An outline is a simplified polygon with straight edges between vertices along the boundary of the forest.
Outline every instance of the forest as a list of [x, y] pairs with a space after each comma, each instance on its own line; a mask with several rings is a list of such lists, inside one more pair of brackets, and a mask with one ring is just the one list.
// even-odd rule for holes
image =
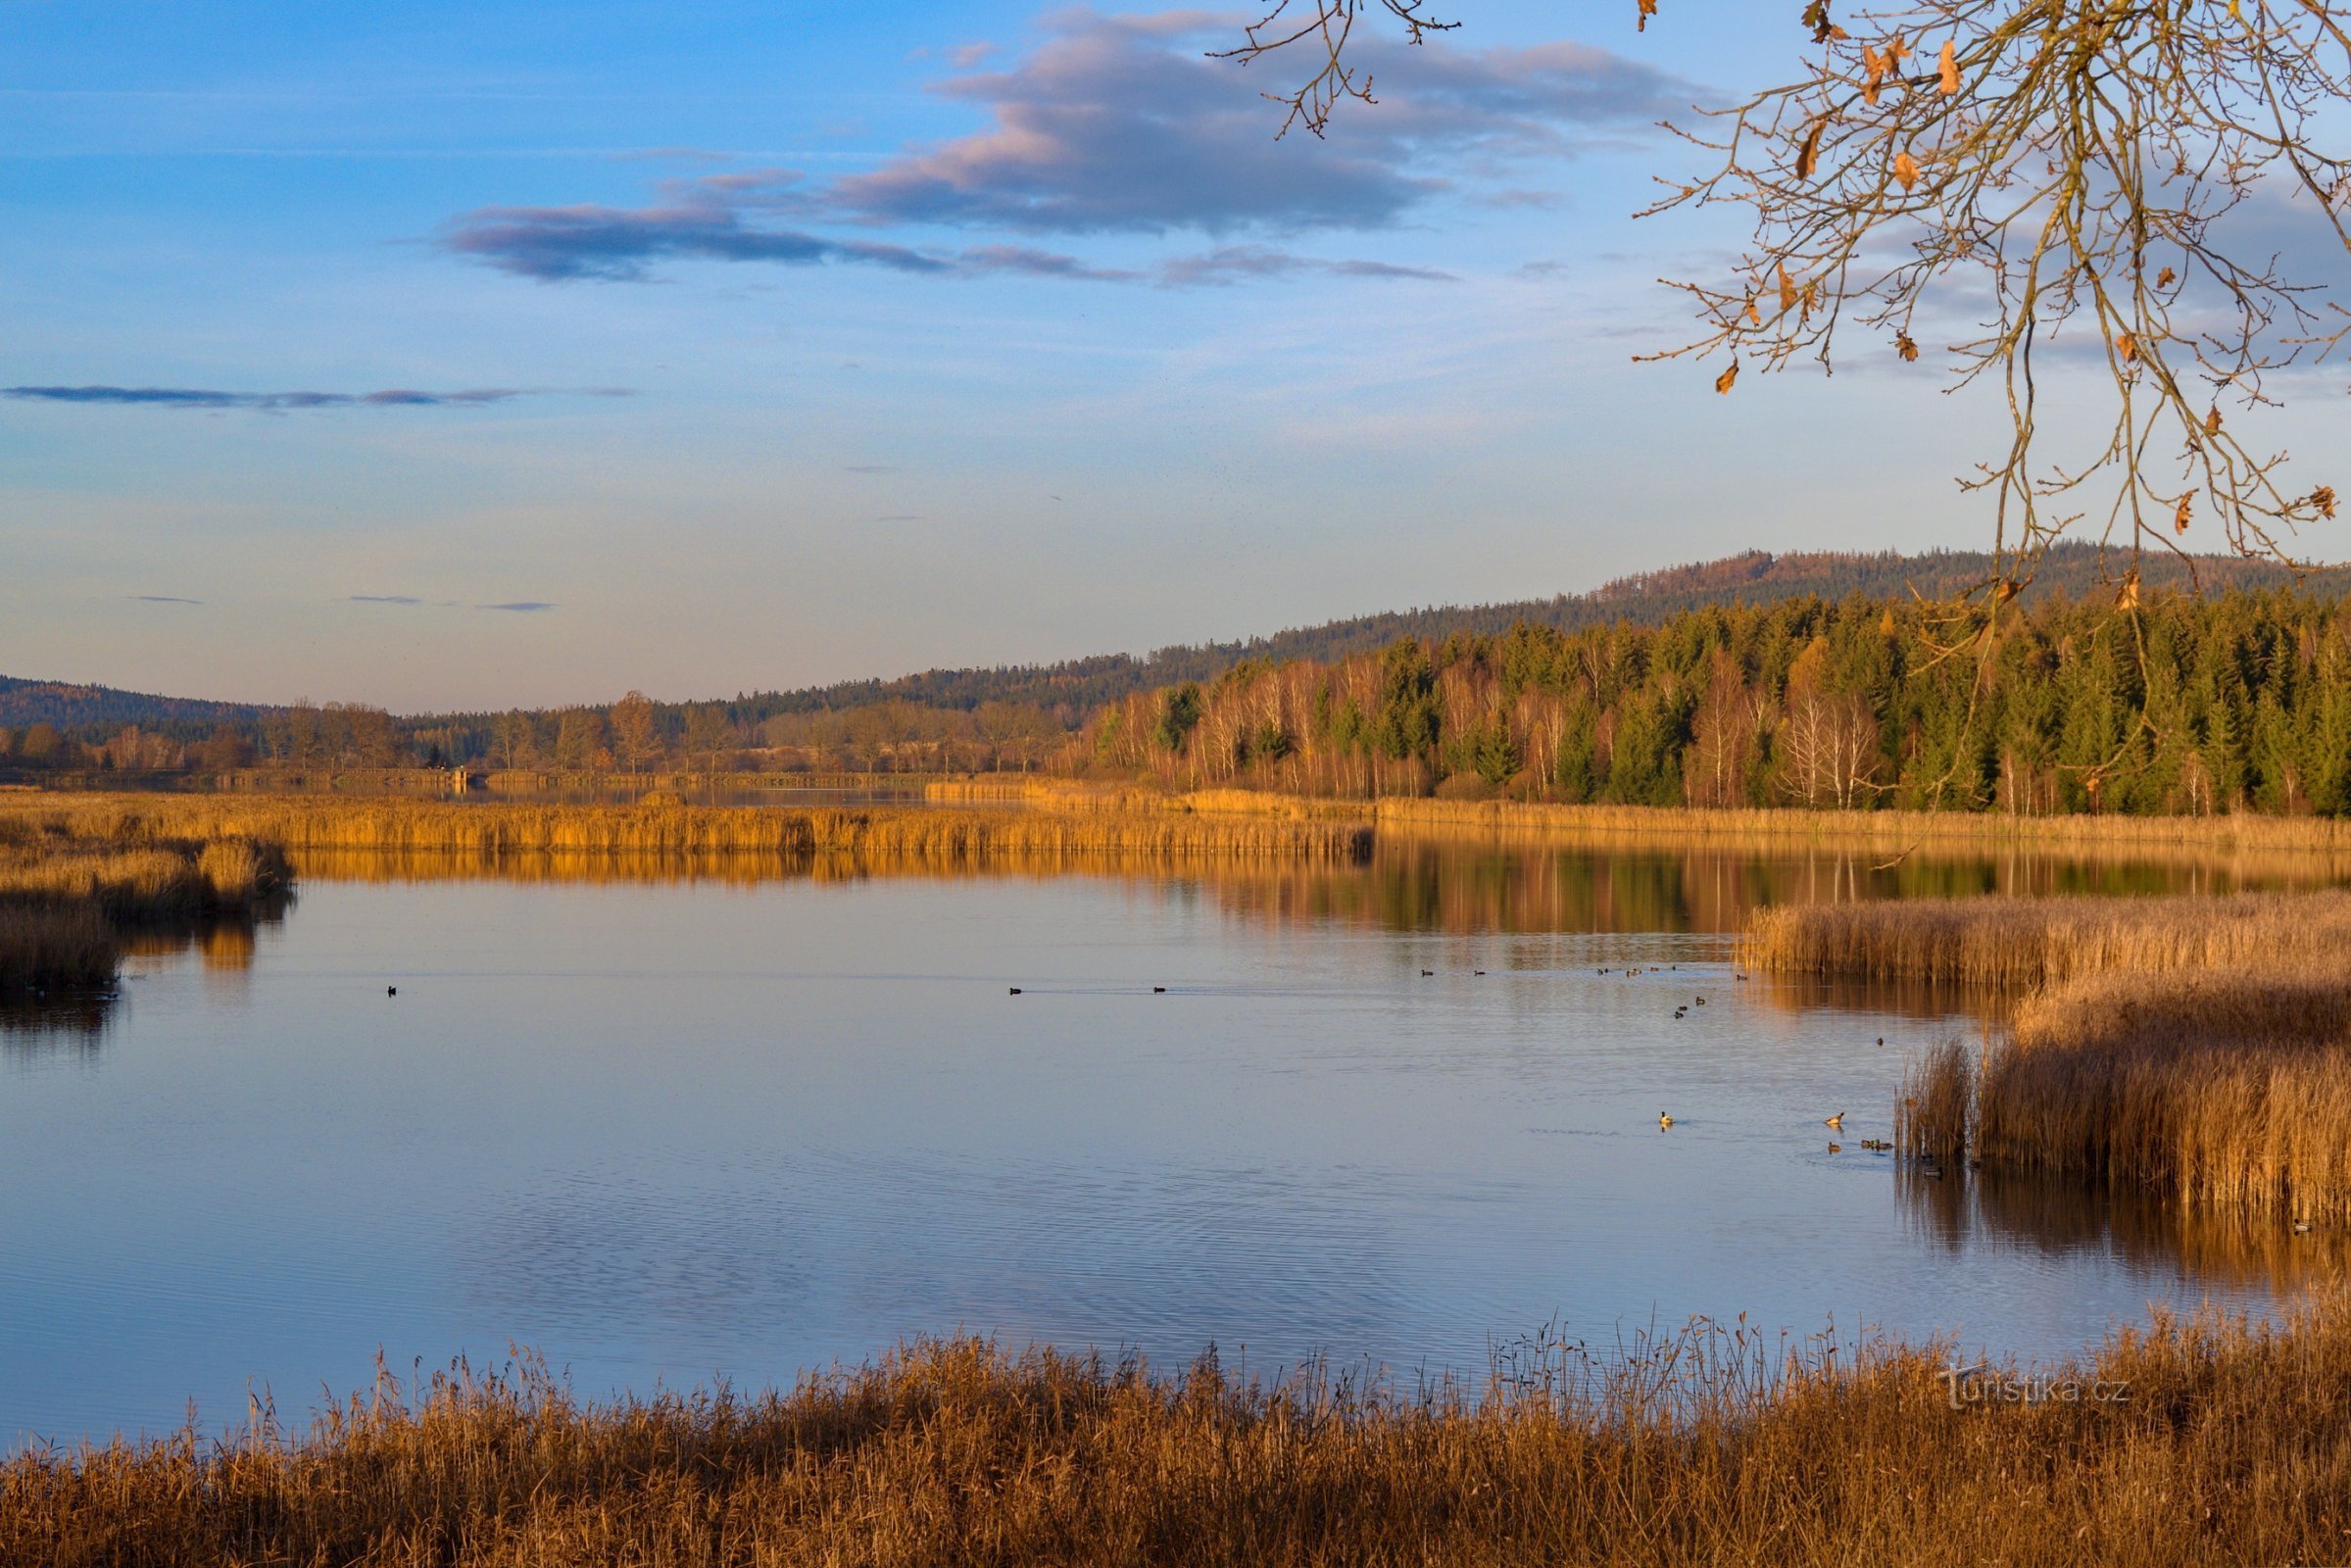
[[[2111, 589], [2029, 596], [2007, 610], [1991, 655], [1954, 646], [1970, 627], [1947, 621], [1949, 600], [1886, 593], [1775, 595], [1775, 558], [1760, 556], [1681, 568], [1614, 590], [1628, 613], [1473, 623], [1315, 657], [1257, 655], [1081, 705], [946, 692], [813, 707], [751, 697], [702, 704], [657, 702], [640, 693], [572, 709], [404, 717], [365, 705], [304, 703], [207, 723], [0, 727], [0, 776], [443, 767], [628, 774], [670, 771], [1048, 772], [1349, 798], [1425, 795], [1634, 805], [2156, 813], [2351, 813], [2351, 615], [2330, 576], [2311, 585], [2150, 590], [2124, 612]], [[1849, 557], [1833, 578], [1876, 581], [1867, 557]], [[1792, 575], [1818, 581], [1829, 559], [1814, 557]]]
[[1333, 797], [1411, 795], [1663, 806], [2163, 813], [2351, 811], [2351, 614], [2340, 603], [2284, 590], [2150, 596], [2124, 613], [2112, 599], [2048, 600], [2007, 616], [1997, 642], [1961, 648], [1934, 605], [1858, 597], [1694, 609], [1654, 627], [1621, 623], [1570, 632], [1523, 622], [1497, 635], [1456, 634], [1435, 643], [1409, 638], [1339, 661], [1249, 662], [1208, 682], [1184, 682], [1107, 705], [1058, 761], [1072, 771], [1151, 776], [1180, 787], [1240, 786]]

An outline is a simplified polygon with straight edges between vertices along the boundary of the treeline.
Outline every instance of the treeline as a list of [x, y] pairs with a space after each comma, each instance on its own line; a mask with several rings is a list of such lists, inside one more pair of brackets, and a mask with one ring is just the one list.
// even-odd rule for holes
[[[1441, 606], [1361, 615], [1246, 640], [1167, 647], [1141, 658], [1119, 654], [1044, 665], [931, 670], [891, 680], [870, 680], [739, 697], [734, 706], [755, 721], [777, 714], [846, 710], [891, 702], [968, 710], [987, 701], [1007, 701], [1052, 710], [1068, 723], [1130, 695], [1189, 681], [1211, 682], [1229, 670], [1254, 662], [1334, 661], [1382, 649], [1402, 636], [1437, 643], [1459, 632], [1498, 637], [1520, 622], [1569, 633], [1628, 621], [1656, 626], [1698, 609], [1730, 604], [1768, 605], [1800, 598], [1950, 599], [1997, 575], [1991, 556], [1976, 552], [1784, 553], [1754, 552], [1620, 578], [1589, 593], [1481, 606]], [[2141, 564], [2143, 586], [2150, 590], [2195, 586], [2207, 592], [2293, 587], [2293, 573], [2276, 563], [2224, 557], [2151, 559]], [[2067, 542], [2047, 552], [2026, 599], [2075, 599], [2110, 586], [2122, 567], [2094, 544]], [[2300, 587], [2319, 598], [2339, 598], [2351, 592], [2351, 567], [2313, 573]]]
[[1968, 627], [1940, 624], [1929, 604], [1854, 598], [1696, 609], [1653, 627], [1622, 623], [1572, 632], [1522, 622], [1499, 634], [1399, 639], [1382, 651], [1329, 662], [1250, 662], [1207, 682], [1183, 682], [1110, 704], [1053, 762], [1062, 771], [1152, 775], [1178, 786], [1239, 785], [1324, 796], [1422, 795], [1664, 806], [1952, 808], [2035, 813], [2351, 812], [2351, 610], [2292, 590], [2155, 595], [2131, 613], [2102, 599], [2042, 602], [2011, 611], [1989, 661], [1948, 647]]
[[[901, 677], [746, 694], [718, 705], [747, 749], [804, 743], [770, 741], [769, 723], [887, 709], [893, 733], [818, 741], [823, 748], [860, 747], [878, 758], [918, 746], [960, 748], [991, 704], [1040, 712], [1062, 731], [1074, 729], [1108, 703], [1185, 682], [1213, 682], [1230, 669], [1256, 662], [1338, 662], [1410, 637], [1434, 644], [1459, 633], [1498, 637], [1520, 622], [1571, 634], [1624, 622], [1654, 627], [1711, 606], [1766, 606], [1791, 600], [1951, 598], [1994, 574], [1990, 557], [1971, 552], [1773, 554], [1757, 552], [1623, 578], [1586, 594], [1483, 606], [1442, 606], [1359, 616], [1240, 641], [1165, 647], [1146, 657], [1110, 655], [1047, 664], [929, 670]], [[87, 747], [112, 742], [128, 726], [191, 749], [216, 735], [223, 723], [269, 758], [281, 755], [269, 735], [285, 733], [288, 710], [156, 697], [105, 688], [0, 678], [0, 728], [45, 723]], [[393, 720], [400, 763], [487, 762], [512, 715], [471, 711]], [[2090, 544], [2066, 544], [2049, 551], [2024, 600], [2072, 599], [2110, 590], [2119, 566]], [[2207, 592], [2292, 587], [2291, 574], [2275, 564], [2207, 556], [2194, 559], [2192, 581]], [[711, 705], [655, 703], [655, 722], [665, 744], [681, 749], [691, 712]], [[2143, 563], [2142, 586], [2150, 591], [2190, 585], [2189, 564], [2169, 558]], [[536, 752], [550, 759], [560, 748], [564, 710], [532, 710]], [[2298, 585], [2314, 597], [2332, 600], [2351, 592], [2351, 568], [2331, 568]], [[588, 709], [611, 718], [609, 705]]]

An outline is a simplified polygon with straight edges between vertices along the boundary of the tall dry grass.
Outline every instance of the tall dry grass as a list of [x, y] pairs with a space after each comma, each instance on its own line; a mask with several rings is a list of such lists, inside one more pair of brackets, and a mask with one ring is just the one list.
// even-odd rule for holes
[[772, 1396], [716, 1391], [583, 1404], [539, 1374], [446, 1376], [407, 1399], [389, 1380], [292, 1440], [268, 1427], [217, 1446], [196, 1436], [18, 1456], [0, 1467], [0, 1558], [64, 1568], [240, 1563], [509, 1565], [1514, 1565], [2110, 1564], [2117, 1568], [2336, 1560], [2351, 1530], [2351, 1305], [2329, 1296], [2278, 1328], [2200, 1316], [2119, 1334], [2082, 1361], [2037, 1371], [2059, 1397], [1954, 1404], [1944, 1356], [1925, 1347], [1782, 1359], [1750, 1335], [1697, 1328], [1603, 1362], [1554, 1350], [1509, 1364], [1487, 1397], [1309, 1375], [1265, 1386], [1203, 1365], [1166, 1381], [1090, 1356], [1004, 1353], [976, 1342], [928, 1346]]
[[2005, 1030], [1975, 1058], [1954, 1043], [1913, 1065], [1898, 1111], [1896, 1143], [1909, 1154], [1949, 1160], [1966, 1153], [1998, 1170], [2097, 1179], [2184, 1202], [2317, 1223], [2351, 1224], [2351, 893], [2226, 898], [1971, 900], [1776, 908], [1761, 912], [1739, 944], [1739, 959], [1754, 967], [1809, 974], [1937, 981], [1989, 988], [2019, 999]]
[[243, 837], [169, 837], [150, 831], [110, 831], [113, 826], [12, 802], [0, 813], [0, 994], [105, 986], [114, 976], [126, 934], [170, 926], [187, 930], [199, 922], [246, 912], [288, 886], [292, 870], [280, 847]]
[[119, 948], [112, 928], [93, 905], [15, 905], [0, 901], [0, 999], [22, 992], [98, 988], [112, 980], [119, 960]]
[[1973, 1060], [1964, 1042], [1950, 1039], [1932, 1047], [1906, 1066], [1899, 1103], [1896, 1108], [1894, 1144], [1900, 1152], [1915, 1159], [1945, 1163], [1955, 1167], [1970, 1156], [1972, 1124], [1975, 1111]]
[[924, 787], [927, 798], [944, 802], [1026, 800], [1077, 808], [1247, 814], [1365, 820], [1385, 826], [1463, 826], [1491, 833], [1568, 839], [1618, 837], [1678, 843], [1710, 838], [1783, 847], [1791, 843], [1846, 844], [1900, 851], [1921, 843], [2029, 845], [2078, 853], [2101, 847], [2183, 847], [2229, 853], [2322, 854], [2351, 863], [2351, 818], [2293, 817], [2254, 814], [2184, 816], [2082, 815], [2025, 816], [1988, 812], [1591, 806], [1402, 797], [1356, 799], [1300, 796], [1240, 788], [1174, 791], [1153, 786], [1012, 775], [938, 781]]
[[1062, 857], [1098, 854], [1226, 856], [1350, 859], [1369, 853], [1367, 830], [1335, 822], [1262, 821], [1199, 816], [946, 809], [926, 807], [812, 808], [723, 808], [649, 805], [617, 806], [272, 797], [73, 797], [67, 804], [0, 802], [0, 822], [13, 812], [42, 812], [69, 822], [76, 833], [133, 842], [152, 837], [243, 838], [281, 844], [292, 850], [353, 850], [469, 854], [851, 855], [954, 861], [1003, 856]]
[[2142, 975], [2187, 970], [2224, 971], [2253, 967], [2332, 966], [2351, 954], [2351, 892], [2203, 897], [1912, 900], [1780, 907], [1758, 911], [1738, 946], [1739, 962], [1759, 970], [1874, 979], [1914, 979], [2020, 991], [2108, 970]]

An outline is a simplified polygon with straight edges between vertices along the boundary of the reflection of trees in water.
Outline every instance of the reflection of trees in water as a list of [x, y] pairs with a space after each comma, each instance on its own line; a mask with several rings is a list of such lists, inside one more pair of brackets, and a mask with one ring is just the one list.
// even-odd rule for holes
[[2295, 1287], [2340, 1279], [2351, 1262], [2351, 1234], [2321, 1229], [2298, 1235], [2283, 1221], [2198, 1208], [2094, 1183], [1955, 1168], [1936, 1178], [1904, 1168], [1897, 1174], [1896, 1191], [1912, 1230], [1953, 1256], [1981, 1247], [2026, 1248], [2053, 1256], [2092, 1252], [2113, 1257], [2136, 1275], [2185, 1279], [2280, 1293]]
[[[241, 991], [255, 961], [260, 928], [283, 923], [294, 902], [294, 894], [286, 892], [267, 897], [249, 910], [177, 920], [144, 920], [118, 931], [120, 956], [126, 965], [171, 961], [196, 953], [210, 987]], [[0, 1005], [0, 1048], [13, 1055], [33, 1055], [59, 1050], [94, 1053], [116, 1017], [124, 992], [119, 984], [115, 990], [14, 999]]]
[[1410, 836], [1383, 829], [1366, 860], [1305, 859], [1276, 854], [1081, 850], [952, 857], [862, 854], [479, 853], [305, 850], [295, 856], [302, 876], [362, 881], [495, 880], [528, 882], [756, 883], [780, 880], [843, 882], [901, 877], [952, 879], [1079, 875], [1198, 884], [1235, 915], [1270, 921], [1337, 922], [1403, 932], [1736, 933], [1762, 906], [1897, 898], [2235, 891], [2327, 879], [2311, 860], [2262, 857], [2064, 858], [2030, 852], [1886, 857], [1878, 851], [1599, 844], [1550, 845], [1458, 836]]
[[2235, 859], [2078, 859], [2023, 852], [1932, 858], [1911, 855], [1889, 865], [1879, 852], [1540, 846], [1456, 838], [1408, 838], [1382, 833], [1367, 863], [1356, 865], [1235, 865], [1210, 878], [1223, 905], [1239, 913], [1273, 920], [1330, 920], [1398, 931], [1501, 932], [1736, 933], [1762, 906], [1897, 898], [2228, 891], [2294, 882], [2299, 870], [2288, 860], [2274, 866]]

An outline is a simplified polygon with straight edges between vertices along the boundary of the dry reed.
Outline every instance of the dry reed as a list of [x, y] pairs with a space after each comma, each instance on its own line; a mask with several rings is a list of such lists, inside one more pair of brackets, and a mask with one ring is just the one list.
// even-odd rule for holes
[[1949, 1040], [1935, 1046], [1906, 1067], [1899, 1104], [1896, 1108], [1894, 1142], [1899, 1152], [1911, 1158], [1957, 1165], [1969, 1156], [1971, 1123], [1974, 1107], [1972, 1058], [1963, 1041]]
[[2226, 898], [1968, 900], [1776, 908], [1761, 912], [1739, 944], [1739, 959], [1754, 967], [1809, 974], [1947, 982], [2023, 995], [2006, 1028], [1975, 1061], [1955, 1043], [1914, 1065], [1904, 1087], [1896, 1142], [1907, 1154], [1948, 1160], [1968, 1152], [1989, 1168], [2124, 1184], [2182, 1202], [2311, 1222], [2351, 1223], [2351, 893]]
[[159, 836], [254, 838], [300, 850], [363, 850], [478, 854], [852, 855], [955, 861], [1002, 856], [1171, 855], [1353, 859], [1368, 853], [1369, 833], [1361, 827], [1330, 822], [1253, 821], [1194, 816], [969, 810], [883, 807], [835, 808], [562, 805], [267, 797], [75, 797], [69, 803], [0, 803], [0, 821], [13, 812], [37, 810], [72, 823], [76, 833], [133, 841]]
[[1914, 979], [2019, 991], [2104, 970], [2137, 974], [2300, 964], [2333, 966], [2338, 955], [2351, 954], [2351, 892], [2207, 897], [2010, 899], [1997, 897], [1790, 906], [1759, 911], [1739, 943], [1739, 961], [1757, 970], [1874, 979]]
[[1965, 1400], [1935, 1347], [1790, 1357], [1741, 1332], [1693, 1328], [1602, 1362], [1553, 1348], [1504, 1370], [1487, 1397], [1309, 1375], [1265, 1387], [1203, 1365], [1169, 1381], [1085, 1355], [1004, 1354], [981, 1343], [931, 1345], [773, 1396], [709, 1392], [584, 1404], [537, 1373], [443, 1376], [406, 1399], [388, 1379], [293, 1439], [266, 1427], [215, 1445], [196, 1436], [21, 1455], [0, 1465], [0, 1558], [60, 1568], [247, 1563], [523, 1564], [1148, 1565], [1851, 1564], [1861, 1562], [2161, 1565], [2330, 1560], [2351, 1531], [2351, 1307], [2326, 1296], [2276, 1328], [2208, 1316], [2121, 1332], [2083, 1361], [2034, 1371], [2053, 1398]]
[[2351, 864], [2351, 818], [2294, 817], [2254, 814], [2188, 816], [2077, 815], [2024, 816], [1993, 812], [1891, 810], [1846, 811], [1786, 808], [1740, 808], [1568, 805], [1507, 801], [1449, 801], [1424, 797], [1324, 798], [1235, 788], [1172, 792], [1146, 784], [1110, 784], [1064, 778], [1006, 776], [939, 781], [925, 786], [927, 798], [941, 802], [1024, 800], [1069, 809], [1223, 813], [1369, 821], [1384, 827], [1458, 827], [1501, 836], [1569, 841], [1615, 837], [1673, 844], [1726, 839], [1756, 846], [1843, 845], [1901, 851], [1921, 844], [2033, 846], [2070, 854], [2116, 847], [2138, 849], [2176, 847], [2229, 854], [2260, 852], [2328, 855]]
[[119, 958], [115, 935], [99, 910], [91, 905], [13, 905], [0, 902], [0, 999], [21, 992], [102, 987], [112, 979]]
[[0, 994], [102, 987], [113, 978], [125, 933], [169, 925], [186, 928], [196, 922], [244, 911], [286, 886], [292, 872], [278, 847], [243, 838], [167, 838], [151, 832], [92, 831], [97, 825], [44, 809], [0, 809]]

